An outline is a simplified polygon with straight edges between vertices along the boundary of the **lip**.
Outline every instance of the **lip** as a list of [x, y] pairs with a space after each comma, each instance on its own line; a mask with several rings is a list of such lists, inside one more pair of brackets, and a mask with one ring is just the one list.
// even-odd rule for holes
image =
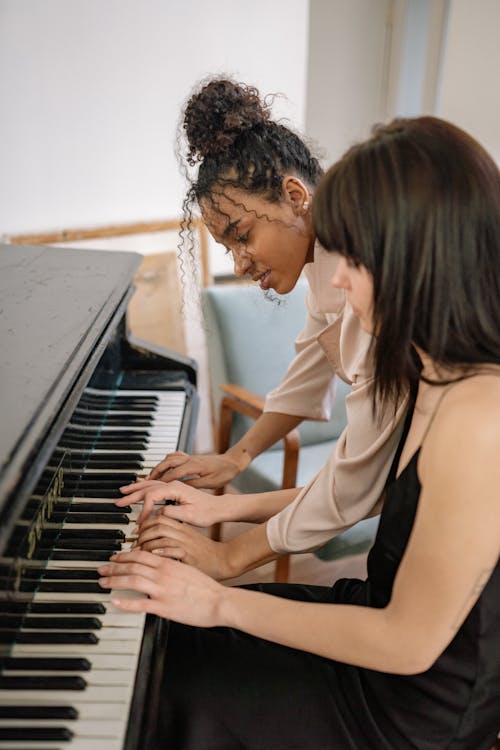
[[254, 280], [258, 282], [261, 288], [261, 289], [266, 290], [270, 288], [270, 282], [269, 284], [270, 278], [271, 270], [267, 270], [267, 271], [260, 275], [255, 277]]

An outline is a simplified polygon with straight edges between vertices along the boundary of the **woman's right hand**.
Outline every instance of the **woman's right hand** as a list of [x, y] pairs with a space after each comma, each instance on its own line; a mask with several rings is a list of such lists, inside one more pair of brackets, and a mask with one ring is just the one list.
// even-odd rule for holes
[[142, 480], [120, 488], [125, 497], [114, 502], [118, 506], [139, 503], [143, 503], [143, 509], [138, 519], [138, 525], [143, 524], [149, 517], [155, 504], [169, 501], [176, 504], [166, 505], [163, 509], [164, 515], [179, 521], [185, 521], [192, 525], [205, 528], [222, 521], [227, 520], [227, 508], [229, 501], [229, 496], [215, 496], [188, 486], [183, 482], [175, 481], [168, 483], [151, 480]]
[[167, 455], [151, 472], [148, 478], [150, 480], [160, 480], [164, 482], [171, 482], [175, 480], [180, 480], [194, 488], [201, 488], [214, 489], [223, 487], [240, 473], [241, 469], [236, 461], [230, 458], [228, 454], [216, 455], [190, 455], [180, 451], [176, 451]]

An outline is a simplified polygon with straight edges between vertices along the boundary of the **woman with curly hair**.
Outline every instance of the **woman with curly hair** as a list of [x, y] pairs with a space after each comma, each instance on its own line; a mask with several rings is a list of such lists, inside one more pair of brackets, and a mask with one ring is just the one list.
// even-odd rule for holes
[[[331, 280], [333, 296], [342, 289], [362, 328], [371, 336], [375, 375], [371, 400], [376, 413], [403, 392], [413, 392], [403, 433], [386, 482], [379, 531], [369, 556], [367, 580], [341, 579], [331, 587], [273, 584], [239, 588], [225, 586], [196, 567], [139, 549], [119, 555], [100, 569], [106, 587], [137, 590], [149, 598], [113, 600], [121, 610], [153, 612], [171, 621], [162, 697], [162, 741], [178, 750], [233, 750], [237, 748], [334, 750], [490, 750], [500, 726], [500, 277], [500, 175], [497, 165], [478, 143], [460, 129], [434, 117], [420, 117], [377, 127], [370, 139], [354, 147], [327, 173], [314, 194], [313, 222], [317, 238], [338, 260]], [[195, 532], [173, 522], [168, 532], [172, 557], [181, 557]], [[219, 579], [229, 570], [230, 544], [219, 558]]]
[[[175, 498], [183, 506], [179, 519], [205, 526], [226, 520], [268, 521], [266, 526], [258, 526], [244, 543], [247, 569], [284, 553], [317, 548], [358, 521], [375, 512], [400, 435], [407, 404], [407, 392], [381, 406], [375, 419], [370, 398], [374, 370], [368, 354], [372, 336], [362, 329], [342, 289], [332, 291], [329, 281], [339, 260], [318, 245], [311, 217], [315, 190], [323, 171], [302, 137], [271, 117], [269, 105], [252, 87], [219, 77], [206, 83], [190, 97], [184, 111], [183, 126], [187, 140], [186, 159], [191, 166], [199, 166], [185, 200], [186, 222], [196, 203], [210, 232], [233, 256], [235, 274], [253, 279], [266, 293], [273, 289], [282, 295], [292, 290], [304, 270], [309, 284], [305, 325], [296, 342], [296, 355], [280, 385], [266, 399], [264, 414], [225, 455], [191, 456], [173, 452], [153, 470], [148, 481], [125, 488], [126, 495], [145, 502], [143, 522], [153, 503]], [[304, 419], [328, 420], [334, 399], [334, 374], [353, 386], [346, 400], [347, 427], [338, 440], [327, 464], [304, 488], [251, 495], [225, 495], [217, 498], [192, 489], [222, 487], [247, 467], [252, 459], [284, 436]], [[161, 542], [145, 524], [139, 541], [146, 549], [161, 548]], [[207, 540], [205, 554], [212, 556], [218, 545]], [[189, 475], [185, 483], [173, 482]], [[196, 556], [203, 553], [197, 545]]]

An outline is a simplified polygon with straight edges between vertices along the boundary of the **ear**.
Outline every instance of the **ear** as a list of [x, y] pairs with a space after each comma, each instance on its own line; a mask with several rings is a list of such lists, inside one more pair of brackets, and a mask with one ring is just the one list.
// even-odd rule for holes
[[310, 194], [308, 189], [306, 186], [297, 176], [287, 175], [282, 178], [282, 193], [283, 199], [291, 205], [297, 216], [304, 215], [307, 211], [310, 204]]

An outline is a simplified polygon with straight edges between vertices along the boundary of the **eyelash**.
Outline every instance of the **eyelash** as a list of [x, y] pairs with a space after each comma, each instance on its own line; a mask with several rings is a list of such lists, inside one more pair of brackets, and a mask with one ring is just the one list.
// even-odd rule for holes
[[[236, 242], [241, 245], [246, 245], [248, 241], [249, 235], [249, 231], [247, 231], [247, 232], [237, 237], [236, 238]], [[232, 252], [229, 248], [226, 248], [225, 252], [226, 256]]]

